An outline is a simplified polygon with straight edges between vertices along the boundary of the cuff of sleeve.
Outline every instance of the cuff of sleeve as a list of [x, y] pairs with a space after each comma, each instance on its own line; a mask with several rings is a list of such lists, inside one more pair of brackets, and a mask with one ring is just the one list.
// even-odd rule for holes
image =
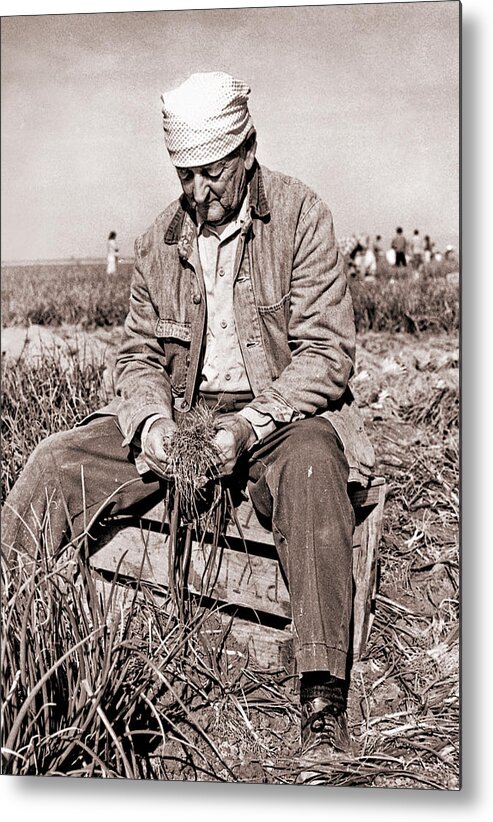
[[244, 417], [251, 425], [254, 431], [258, 441], [262, 440], [274, 431], [275, 431], [277, 426], [276, 423], [270, 415], [259, 412], [252, 408], [247, 406], [239, 411], [238, 415]]
[[162, 414], [157, 413], [152, 415], [146, 419], [141, 432], [141, 449], [144, 450], [146, 439], [149, 432], [150, 428], [155, 421], [167, 418]]
[[140, 454], [135, 456], [135, 465], [138, 473], [142, 476], [151, 471], [144, 457]]
[[129, 420], [128, 415], [120, 410], [118, 416], [120, 427], [124, 435], [122, 447], [130, 445], [136, 433], [149, 417], [157, 413], [164, 418], [172, 418], [171, 413], [168, 413], [168, 409], [162, 404], [154, 404], [144, 406]]

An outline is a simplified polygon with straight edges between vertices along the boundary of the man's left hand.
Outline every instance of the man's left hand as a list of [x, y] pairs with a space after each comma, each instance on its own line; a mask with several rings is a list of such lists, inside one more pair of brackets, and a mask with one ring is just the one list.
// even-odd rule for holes
[[217, 432], [214, 441], [219, 453], [219, 458], [217, 466], [218, 476], [224, 476], [231, 474], [239, 457], [256, 442], [256, 435], [254, 429], [246, 419], [238, 414], [233, 413], [222, 415], [217, 424]]

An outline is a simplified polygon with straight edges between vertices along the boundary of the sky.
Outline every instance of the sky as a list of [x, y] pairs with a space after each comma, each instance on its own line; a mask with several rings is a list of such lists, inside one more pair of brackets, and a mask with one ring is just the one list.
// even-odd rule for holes
[[117, 231], [121, 256], [132, 257], [134, 240], [181, 190], [165, 149], [161, 121], [161, 93], [176, 86], [194, 71], [225, 70], [250, 84], [250, 109], [258, 134], [259, 163], [302, 179], [330, 205], [338, 237], [354, 233], [381, 234], [388, 243], [399, 224], [409, 236], [415, 228], [435, 239], [439, 248], [459, 240], [459, 2], [431, 2], [80, 14], [15, 16], [2, 18], [1, 61], [2, 261], [104, 256], [109, 230]]

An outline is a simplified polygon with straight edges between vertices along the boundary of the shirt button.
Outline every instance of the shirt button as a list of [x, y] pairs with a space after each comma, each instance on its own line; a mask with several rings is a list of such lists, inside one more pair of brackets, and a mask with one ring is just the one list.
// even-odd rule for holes
[[231, 375], [228, 373], [226, 373], [225, 376], [225, 380], [228, 381], [231, 379]]
[[193, 297], [193, 301], [195, 304], [199, 304], [201, 302], [201, 298], [200, 294], [194, 294]]
[[225, 275], [225, 272], [223, 268], [220, 268], [218, 271], [219, 276], [222, 277]]
[[224, 320], [222, 320], [220, 324], [223, 329], [227, 328], [227, 322]]

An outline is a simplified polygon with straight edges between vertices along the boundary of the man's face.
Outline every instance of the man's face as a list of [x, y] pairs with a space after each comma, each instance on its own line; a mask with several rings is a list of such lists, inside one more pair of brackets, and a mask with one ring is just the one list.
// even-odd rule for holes
[[203, 166], [187, 167], [178, 167], [177, 172], [185, 195], [191, 207], [196, 210], [200, 221], [213, 225], [220, 225], [226, 223], [233, 218], [239, 209], [245, 193], [247, 184], [247, 172], [253, 165], [256, 146], [254, 142], [253, 147], [241, 146], [228, 156], [218, 161]]

